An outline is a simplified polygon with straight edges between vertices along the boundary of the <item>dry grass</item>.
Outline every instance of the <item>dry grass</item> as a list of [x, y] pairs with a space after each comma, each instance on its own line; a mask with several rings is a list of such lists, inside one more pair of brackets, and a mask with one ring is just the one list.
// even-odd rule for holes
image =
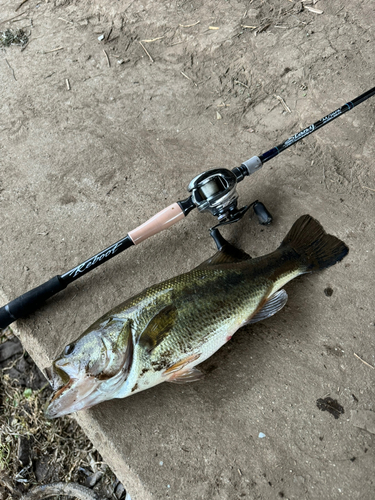
[[19, 45], [23, 46], [27, 44], [29, 40], [28, 35], [21, 29], [7, 29], [4, 31], [0, 31], [0, 46], [8, 47], [12, 45]]

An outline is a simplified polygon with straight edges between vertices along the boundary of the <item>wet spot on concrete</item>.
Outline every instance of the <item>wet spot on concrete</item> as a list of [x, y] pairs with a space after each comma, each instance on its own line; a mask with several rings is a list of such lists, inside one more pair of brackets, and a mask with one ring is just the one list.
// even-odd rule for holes
[[212, 364], [204, 368], [204, 372], [207, 374], [211, 373], [212, 372], [218, 368], [218, 366], [214, 364]]
[[63, 205], [73, 204], [77, 202], [76, 198], [74, 196], [69, 194], [66, 194], [62, 196], [59, 201], [60, 201], [60, 204]]
[[344, 351], [341, 347], [340, 345], [333, 346], [325, 345], [324, 346], [328, 355], [330, 355], [338, 357], [342, 357], [344, 353]]
[[344, 414], [344, 409], [338, 402], [338, 401], [333, 399], [329, 397], [325, 397], [324, 399], [319, 398], [316, 403], [318, 408], [322, 411], [327, 411], [334, 416], [335, 419], [338, 419], [341, 414]]

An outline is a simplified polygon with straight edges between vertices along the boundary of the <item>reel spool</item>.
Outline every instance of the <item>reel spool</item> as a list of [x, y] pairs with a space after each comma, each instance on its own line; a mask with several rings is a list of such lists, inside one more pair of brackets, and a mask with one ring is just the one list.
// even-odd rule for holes
[[204, 212], [208, 211], [218, 219], [219, 223], [216, 227], [236, 222], [241, 219], [248, 209], [253, 207], [254, 211], [258, 218], [260, 224], [267, 225], [272, 222], [272, 216], [261, 202], [256, 201], [251, 204], [240, 209], [237, 208], [238, 198], [238, 194], [236, 188], [237, 182], [243, 178], [242, 172], [239, 172], [239, 178], [234, 171], [226, 169], [211, 169], [197, 176], [189, 183], [188, 190], [191, 194], [191, 199], [200, 212]]

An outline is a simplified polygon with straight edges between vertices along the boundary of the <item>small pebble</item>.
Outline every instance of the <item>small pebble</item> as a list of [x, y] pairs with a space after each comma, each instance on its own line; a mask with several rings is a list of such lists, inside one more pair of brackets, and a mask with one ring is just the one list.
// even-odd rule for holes
[[102, 477], [103, 476], [103, 472], [102, 471], [98, 471], [86, 478], [85, 482], [85, 486], [90, 487], [88, 488], [93, 488]]
[[23, 350], [22, 346], [18, 338], [14, 337], [13, 339], [8, 340], [2, 344], [1, 343], [0, 350], [0, 362], [6, 361], [8, 359], [14, 356], [22, 354]]
[[328, 287], [324, 289], [324, 292], [327, 297], [331, 297], [333, 293], [333, 289], [330, 287]]

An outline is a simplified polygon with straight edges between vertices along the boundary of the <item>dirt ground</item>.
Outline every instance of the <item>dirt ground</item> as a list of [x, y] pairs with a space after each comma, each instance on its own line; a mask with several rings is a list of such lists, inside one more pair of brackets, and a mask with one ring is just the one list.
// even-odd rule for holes
[[[23, 2], [2, 1], [0, 30], [22, 28], [30, 39], [26, 45], [0, 48], [0, 256], [0, 289], [4, 303], [55, 275], [67, 270], [118, 239], [159, 210], [187, 195], [186, 186], [196, 174], [214, 167], [234, 168], [251, 156], [262, 153], [374, 86], [375, 46], [375, 17], [373, 0], [328, 0], [297, 2], [289, 0], [155, 1], [151, 0]], [[274, 250], [297, 217], [307, 212], [321, 221], [325, 229], [346, 241], [351, 253], [342, 263], [319, 275], [301, 277], [287, 286], [289, 300], [285, 309], [269, 320], [243, 329], [203, 366], [207, 379], [183, 389], [165, 384], [126, 400], [100, 405], [79, 422], [135, 500], [140, 483], [156, 499], [234, 500], [239, 499], [372, 499], [374, 489], [375, 441], [375, 325], [373, 287], [375, 275], [375, 145], [374, 136], [375, 96], [265, 164], [263, 168], [238, 186], [242, 204], [261, 199], [274, 216], [274, 223], [265, 229], [246, 217], [239, 224], [225, 230], [225, 236], [255, 256]], [[77, 283], [28, 320], [18, 322], [16, 329], [24, 346], [42, 368], [71, 340], [75, 338], [98, 316], [146, 286], [196, 266], [214, 250], [207, 231], [214, 222], [210, 215], [193, 213], [179, 225], [120, 256]], [[129, 467], [126, 473], [112, 462], [113, 448]], [[115, 438], [119, 413], [129, 426]], [[86, 422], [103, 422], [100, 433]]]

